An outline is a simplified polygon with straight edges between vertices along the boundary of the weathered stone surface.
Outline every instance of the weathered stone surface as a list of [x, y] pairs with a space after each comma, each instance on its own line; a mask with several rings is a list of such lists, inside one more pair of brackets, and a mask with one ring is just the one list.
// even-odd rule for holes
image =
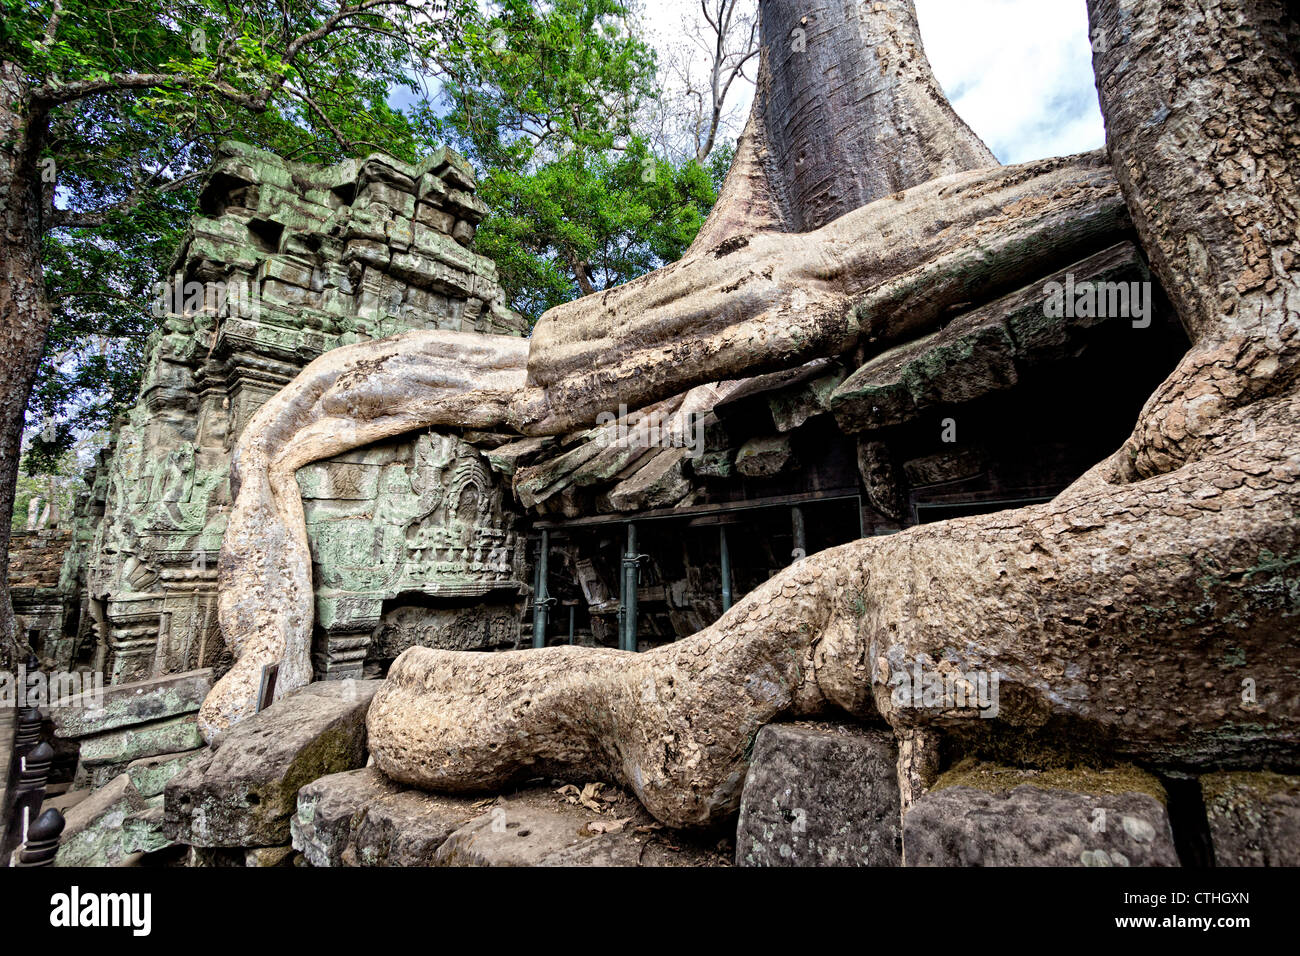
[[285, 846], [290, 840], [290, 817], [295, 811], [298, 791], [306, 784], [325, 775], [362, 767], [366, 758], [366, 712], [379, 681], [318, 682], [296, 691], [224, 734], [210, 754], [193, 762], [165, 787], [167, 827], [178, 842], [207, 847]]
[[943, 452], [908, 460], [903, 465], [903, 471], [909, 483], [914, 486], [922, 486], [964, 479], [980, 473], [988, 464], [980, 452], [968, 449], [955, 449], [949, 452]]
[[295, 852], [293, 846], [282, 846], [278, 847], [264, 847], [245, 850], [245, 867], [258, 868], [292, 866]]
[[1270, 772], [1231, 772], [1206, 775], [1200, 781], [1212, 840], [1216, 866], [1300, 866], [1300, 776], [1288, 776]]
[[906, 866], [1179, 866], [1162, 790], [1156, 779], [1137, 770], [1025, 772], [985, 765], [964, 765], [939, 778], [933, 790], [916, 800], [903, 819], [903, 843]]
[[52, 709], [50, 715], [58, 736], [65, 738], [81, 738], [125, 727], [158, 721], [179, 715], [197, 712], [203, 700], [212, 687], [213, 675], [211, 668], [136, 682], [109, 686], [103, 689], [102, 706], [92, 706], [89, 699], [74, 699], [65, 706]]
[[125, 847], [124, 826], [127, 818], [146, 809], [144, 798], [137, 792], [126, 774], [122, 774], [67, 811], [65, 825], [54, 865], [64, 867], [122, 865], [133, 851]]
[[691, 469], [694, 475], [701, 478], [707, 478], [724, 479], [730, 477], [735, 471], [735, 451], [719, 451], [706, 453], [692, 462]]
[[[781, 389], [768, 400], [773, 421], [779, 431], [783, 433], [798, 429], [813, 417], [828, 412], [830, 396], [843, 381], [847, 374], [846, 370], [837, 367], [825, 374], [801, 383]], [[825, 367], [822, 363], [817, 363], [818, 371]]]
[[489, 809], [481, 810], [485, 801], [479, 801], [480, 813], [450, 834], [435, 855], [435, 866], [612, 866], [623, 867], [730, 866], [730, 845], [716, 843], [716, 835], [676, 832], [660, 827], [628, 793], [594, 784], [558, 788], [528, 788], [497, 799]]
[[[1082, 350], [1088, 342], [1091, 329], [1111, 321], [1142, 321], [1130, 312], [1134, 303], [1128, 301], [1127, 294], [1132, 283], [1150, 283], [1151, 276], [1136, 247], [1130, 242], [1122, 242], [1073, 265], [1003, 300], [999, 305], [1005, 314], [1007, 327], [1015, 341], [1017, 359], [1027, 365], [1070, 358]], [[1062, 299], [1070, 297], [1072, 315], [1068, 318], [1054, 314], [1045, 306], [1055, 290], [1050, 288], [1054, 283], [1060, 286]], [[1075, 306], [1079, 294], [1090, 286], [1101, 291], [1102, 302], [1080, 312]], [[1124, 284], [1125, 300], [1130, 307], [1129, 313], [1109, 301], [1110, 283]], [[1152, 306], [1149, 295], [1144, 298], [1148, 307]]]
[[311, 865], [319, 867], [360, 866], [431, 866], [435, 852], [451, 833], [482, 812], [473, 799], [430, 794], [393, 783], [372, 767], [322, 777], [299, 790], [297, 810], [291, 821], [293, 845]]
[[531, 437], [501, 445], [487, 452], [486, 457], [493, 471], [512, 477], [520, 467], [554, 443], [554, 439], [550, 437]]
[[145, 798], [155, 797], [163, 793], [167, 784], [193, 760], [206, 754], [205, 748], [198, 748], [182, 752], [162, 754], [138, 759], [128, 764], [125, 771], [130, 777], [138, 792]]
[[159, 805], [127, 816], [123, 823], [122, 844], [124, 850], [127, 854], [156, 852], [176, 844], [166, 835], [164, 823], [164, 809]]
[[891, 731], [843, 725], [770, 725], [760, 730], [742, 793], [736, 844], [736, 863], [742, 866], [898, 866], [901, 858], [900, 812], [896, 747]]
[[451, 833], [434, 854], [434, 864], [438, 866], [538, 866], [550, 856], [575, 846], [585, 839], [582, 826], [570, 813], [533, 807], [513, 807], [508, 803], [480, 816]]
[[855, 372], [835, 390], [830, 402], [842, 427], [849, 433], [895, 424], [910, 419], [917, 410], [937, 404], [968, 402], [998, 390], [1009, 388], [1018, 381], [1014, 343], [1005, 327], [1001, 305], [995, 305], [962, 315], [938, 333], [884, 354]]
[[585, 836], [576, 843], [551, 853], [534, 865], [541, 867], [636, 867], [645, 865], [646, 844], [629, 838], [625, 833]]
[[194, 714], [186, 714], [157, 722], [126, 727], [84, 739], [81, 746], [80, 760], [88, 769], [101, 765], [124, 765], [143, 758], [195, 749], [203, 745]]
[[789, 438], [783, 435], [754, 438], [744, 443], [736, 453], [735, 468], [740, 474], [752, 477], [762, 477], [774, 475], [797, 465]]
[[667, 507], [677, 503], [690, 491], [690, 482], [686, 479], [683, 469], [686, 453], [685, 449], [672, 448], [662, 450], [651, 457], [630, 477], [616, 485], [607, 495], [608, 506], [614, 511], [626, 511]]
[[830, 403], [840, 427], [847, 433], [869, 431], [909, 421], [918, 413], [912, 384], [915, 377], [915, 363], [936, 340], [938, 332], [917, 340], [896, 346], [879, 354], [865, 363], [849, 376], [832, 394]]

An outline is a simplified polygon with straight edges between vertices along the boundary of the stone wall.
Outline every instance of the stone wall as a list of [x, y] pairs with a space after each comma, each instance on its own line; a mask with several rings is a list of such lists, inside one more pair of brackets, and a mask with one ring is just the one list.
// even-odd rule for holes
[[313, 557], [317, 600], [317, 624], [322, 636], [315, 655], [317, 673], [332, 678], [361, 677], [368, 660], [373, 671], [413, 644], [454, 649], [485, 649], [516, 644], [519, 636], [521, 582], [525, 581], [524, 554], [505, 486], [492, 475], [480, 450], [459, 436], [433, 433], [382, 443], [302, 468], [297, 474]]
[[70, 656], [71, 649], [64, 634], [65, 608], [59, 588], [61, 568], [73, 534], [68, 528], [41, 528], [27, 531], [14, 530], [11, 536], [9, 582], [18, 631], [32, 647], [53, 658]]
[[[381, 155], [325, 167], [294, 163], [237, 143], [223, 144], [156, 307], [164, 318], [150, 348], [139, 399], [121, 422], [76, 511], [77, 542], [64, 568], [65, 593], [82, 606], [81, 628], [93, 627], [101, 666], [112, 684], [229, 663], [215, 615], [217, 557], [232, 499], [228, 465], [234, 444], [255, 410], [313, 359], [333, 347], [416, 329], [448, 329], [510, 335], [526, 334], [527, 322], [505, 306], [493, 263], [467, 249], [485, 209], [476, 197], [473, 173], [461, 156], [444, 149], [415, 166]], [[428, 597], [500, 596], [506, 608], [519, 589], [511, 519], [501, 512], [501, 496], [473, 447], [452, 436], [423, 436], [313, 466], [302, 475], [321, 587], [322, 671], [358, 673], [387, 602], [409, 591]], [[462, 489], [458, 498], [434, 502], [431, 469], [446, 469]], [[496, 613], [487, 622], [494, 641], [502, 637]], [[424, 564], [406, 560], [418, 551]]]

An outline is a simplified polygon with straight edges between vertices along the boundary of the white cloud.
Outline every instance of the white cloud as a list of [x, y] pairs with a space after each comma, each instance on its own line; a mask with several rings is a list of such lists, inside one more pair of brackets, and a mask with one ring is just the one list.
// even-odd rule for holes
[[[1104, 131], [1093, 79], [1085, 0], [915, 0], [925, 49], [937, 77], [957, 111], [1005, 164], [1090, 150], [1104, 145]], [[648, 0], [643, 10], [651, 41], [661, 50], [688, 45], [685, 32], [699, 6], [695, 0]], [[731, 94], [733, 115], [746, 116], [752, 95], [752, 85], [746, 84]]]
[[1086, 9], [1083, 0], [916, 0], [923, 42], [938, 79], [957, 111], [1005, 164], [1096, 149], [1104, 144], [1104, 130], [1093, 78]]

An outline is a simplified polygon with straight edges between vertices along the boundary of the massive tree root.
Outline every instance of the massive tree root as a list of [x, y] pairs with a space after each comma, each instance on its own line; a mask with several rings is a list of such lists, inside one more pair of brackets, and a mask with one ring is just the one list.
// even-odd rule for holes
[[[460, 346], [453, 337], [414, 335], [333, 352], [317, 361], [252, 419], [239, 443], [234, 462], [242, 483], [221, 552], [219, 621], [237, 663], [205, 704], [200, 723], [208, 737], [251, 712], [263, 666], [283, 661], [277, 695], [308, 681], [313, 606], [307, 545], [292, 471], [302, 465], [404, 430], [432, 426], [507, 425], [529, 433], [557, 433], [593, 422], [602, 411], [644, 406], [696, 386], [845, 350], [861, 339], [873, 348], [934, 323], [948, 306], [995, 294], [1068, 262], [1130, 228], [1116, 183], [1100, 155], [1050, 160], [1002, 170], [995, 160], [944, 100], [922, 51], [911, 0], [865, 5], [833, 0], [809, 10], [783, 0], [766, 0], [763, 10], [764, 52], [754, 110], [719, 202], [685, 259], [629, 285], [568, 304], [545, 315], [530, 344], [528, 385], [493, 381], [481, 396], [478, 372], [505, 370], [503, 355], [521, 359], [525, 343]], [[829, 71], [838, 77], [827, 95], [813, 95]], [[802, 30], [805, 55], [794, 56], [788, 40]], [[910, 186], [916, 187], [858, 210], [860, 204]], [[785, 118], [797, 107], [800, 122], [789, 126]]]
[[[751, 593], [711, 627], [685, 640], [640, 654], [561, 647], [495, 654], [409, 649], [395, 663], [370, 712], [370, 742], [378, 766], [393, 779], [437, 790], [477, 790], [541, 774], [611, 778], [627, 784], [656, 818], [673, 825], [705, 824], [735, 809], [755, 733], [769, 721], [836, 711], [885, 717], [896, 729], [938, 728], [979, 737], [995, 734], [1031, 742], [1050, 733], [1056, 745], [1179, 766], [1257, 764], [1272, 757], [1294, 758], [1300, 743], [1300, 711], [1293, 694], [1300, 676], [1300, 537], [1293, 436], [1300, 419], [1300, 401], [1292, 396], [1257, 408], [1253, 442], [1239, 420], [1228, 421], [1213, 453], [1172, 473], [1127, 484], [1117, 480], [1118, 462], [1101, 465], [1049, 505], [919, 527], [894, 536], [861, 540], [808, 557]], [[910, 674], [917, 663], [930, 672], [999, 673], [999, 715], [984, 721], [975, 710], [900, 707], [892, 700], [895, 673]], [[1257, 687], [1257, 702], [1242, 703], [1246, 677]]]
[[[1107, 167], [1092, 155], [956, 175], [872, 205], [805, 236], [755, 235], [741, 267], [709, 250], [609, 293], [589, 297], [548, 313], [530, 341], [441, 332], [418, 332], [335, 350], [319, 358], [253, 416], [238, 444], [233, 467], [239, 489], [223, 544], [219, 575], [219, 621], [237, 661], [205, 703], [199, 722], [208, 737], [252, 712], [263, 666], [283, 661], [277, 695], [308, 683], [313, 604], [309, 554], [295, 472], [304, 465], [401, 432], [435, 426], [492, 428], [504, 426], [535, 433], [553, 433], [588, 424], [623, 401], [635, 408], [736, 373], [784, 367], [851, 347], [864, 333], [855, 308], [874, 302], [865, 335], [882, 343], [937, 319], [946, 304], [998, 293], [1106, 243], [1129, 227], [1117, 187]], [[956, 276], [933, 284], [929, 301], [917, 302], [913, 294], [923, 276]], [[536, 381], [525, 385], [526, 359]], [[614, 308], [636, 320], [618, 320]]]
[[[1109, 144], [1140, 234], [1192, 337], [1194, 348], [1148, 403], [1126, 445], [1048, 505], [918, 528], [817, 554], [771, 580], [700, 635], [640, 656], [548, 650], [486, 658], [413, 648], [397, 661], [371, 712], [371, 741], [380, 767], [399, 780], [451, 790], [496, 785], [525, 774], [602, 771], [628, 784], [662, 821], [704, 823], [735, 805], [752, 735], [765, 721], [838, 707], [853, 713], [879, 712], [900, 732], [933, 725], [971, 741], [1038, 739], [1168, 766], [1298, 764], [1300, 754], [1300, 500], [1295, 435], [1300, 422], [1300, 302], [1296, 127], [1296, 25], [1279, 2], [1201, 4], [1171, 0], [1092, 0], [1090, 9]], [[917, 663], [941, 670], [1000, 672], [1000, 713], [993, 721], [959, 711], [898, 706], [890, 694], [893, 674]]]
[[[567, 647], [490, 655], [410, 649], [395, 663], [369, 714], [370, 744], [380, 769], [397, 780], [441, 790], [482, 789], [538, 773], [606, 775], [627, 784], [659, 819], [672, 824], [705, 824], [735, 807], [753, 734], [771, 719], [835, 711], [881, 715], [902, 734], [935, 727], [972, 745], [1043, 742], [1168, 766], [1300, 764], [1300, 499], [1294, 438], [1300, 422], [1300, 235], [1297, 231], [1296, 28], [1280, 0], [1090, 0], [1111, 158], [1140, 236], [1195, 345], [1148, 403], [1125, 446], [1047, 505], [914, 528], [895, 536], [860, 541], [806, 558], [755, 591], [704, 632], [641, 655]], [[638, 283], [581, 301], [544, 319], [530, 353], [527, 388], [489, 411], [537, 433], [583, 424], [615, 402], [644, 403], [736, 371], [756, 371], [859, 345], [872, 349], [924, 330], [960, 301], [962, 252], [999, 248], [991, 284], [1020, 282], [1016, 262], [1041, 275], [1054, 231], [1041, 225], [1086, 222], [1114, 196], [1105, 169], [1085, 162], [959, 174], [862, 208], [796, 240], [767, 234], [732, 237]], [[999, 716], [983, 721], [973, 709], [903, 707], [891, 697], [892, 677], [916, 664], [939, 671], [999, 672]], [[282, 512], [293, 517], [288, 475], [308, 446], [288, 438], [305, 420], [286, 406], [269, 414], [298, 451], [274, 465], [261, 453]], [[264, 595], [247, 603], [245, 629], [268, 628]], [[300, 620], [273, 635], [285, 647], [306, 647]], [[455, 418], [427, 404], [405, 420]], [[1020, 229], [1035, 242], [998, 244]], [[240, 598], [223, 596], [223, 628], [230, 612]], [[725, 261], [743, 245], [742, 269]]]
[[434, 425], [492, 428], [511, 421], [511, 407], [523, 388], [526, 340], [439, 331], [419, 332], [332, 350], [316, 360], [254, 415], [237, 446], [232, 466], [232, 491], [238, 496], [223, 541], [219, 571], [219, 621], [237, 661], [205, 700], [198, 718], [206, 740], [256, 711], [262, 669], [277, 663], [276, 698], [311, 681], [310, 640], [314, 609], [310, 556], [296, 471], [304, 465], [391, 436]]

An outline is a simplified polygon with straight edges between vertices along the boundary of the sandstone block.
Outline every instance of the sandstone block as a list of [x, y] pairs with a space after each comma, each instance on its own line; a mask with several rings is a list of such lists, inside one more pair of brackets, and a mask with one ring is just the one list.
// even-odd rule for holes
[[431, 866], [436, 849], [456, 830], [481, 813], [472, 799], [429, 794], [394, 783], [373, 767], [330, 775], [310, 783], [299, 792], [297, 810], [291, 822], [293, 845], [315, 867], [357, 866]]
[[893, 732], [842, 725], [803, 726], [770, 725], [760, 730], [743, 790], [737, 834], [736, 861], [741, 866], [833, 866], [856, 865], [897, 866], [900, 862], [900, 803], [896, 769], [897, 755]]
[[932, 790], [917, 800], [904, 817], [903, 840], [907, 866], [1179, 866], [1162, 787], [1153, 777], [1135, 769], [1024, 772], [988, 765], [963, 764], [941, 777]]
[[190, 763], [165, 789], [166, 825], [178, 842], [207, 847], [250, 847], [281, 846], [290, 843], [290, 817], [294, 813], [300, 788], [325, 775], [362, 767], [367, 759], [365, 715], [380, 681], [344, 681], [313, 683], [285, 697], [263, 711], [237, 725], [219, 740], [209, 754]]
[[1288, 776], [1270, 772], [1213, 773], [1200, 779], [1215, 856], [1215, 863], [1220, 866], [1300, 866], [1300, 776]]
[[196, 712], [213, 685], [212, 669], [202, 669], [181, 674], [126, 684], [113, 685], [104, 689], [102, 703], [97, 706], [88, 696], [72, 700], [68, 705], [52, 709], [50, 716], [58, 736], [65, 738], [80, 738], [128, 726], [156, 721], [183, 714]]
[[65, 816], [66, 822], [54, 863], [62, 867], [122, 865], [132, 853], [125, 845], [124, 825], [128, 817], [146, 809], [145, 801], [137, 791], [126, 774], [122, 774], [71, 808]]

